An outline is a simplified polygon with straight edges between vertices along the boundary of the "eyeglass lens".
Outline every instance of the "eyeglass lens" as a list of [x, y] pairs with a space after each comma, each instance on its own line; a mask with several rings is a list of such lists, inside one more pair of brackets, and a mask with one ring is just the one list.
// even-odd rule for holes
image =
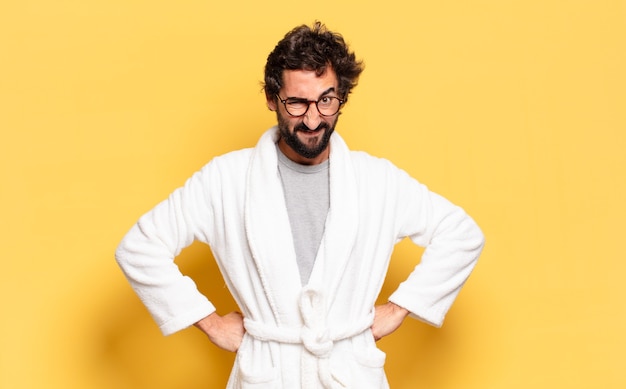
[[342, 102], [338, 97], [326, 96], [317, 101], [310, 101], [302, 99], [291, 99], [281, 100], [283, 103], [288, 113], [293, 116], [303, 116], [308, 110], [311, 103], [315, 104], [319, 113], [324, 116], [331, 116], [335, 114], [339, 111]]

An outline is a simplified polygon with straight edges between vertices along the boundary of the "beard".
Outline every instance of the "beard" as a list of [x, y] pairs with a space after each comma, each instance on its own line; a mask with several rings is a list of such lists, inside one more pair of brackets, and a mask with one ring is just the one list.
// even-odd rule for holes
[[[290, 131], [288, 122], [282, 118], [282, 116], [278, 113], [278, 124], [280, 135], [288, 146], [301, 156], [308, 159], [313, 159], [320, 155], [328, 147], [331, 135], [334, 131], [337, 119], [332, 124], [324, 121], [320, 122], [317, 128], [310, 130], [302, 121], [294, 126], [293, 131]], [[305, 143], [298, 138], [298, 132], [313, 132], [316, 131], [320, 131], [320, 134], [316, 137], [312, 137], [308, 138], [309, 142]]]

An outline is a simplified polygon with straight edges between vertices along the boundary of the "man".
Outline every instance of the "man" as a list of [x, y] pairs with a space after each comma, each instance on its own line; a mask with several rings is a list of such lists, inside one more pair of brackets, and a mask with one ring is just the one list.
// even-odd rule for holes
[[[363, 68], [340, 36], [317, 23], [311, 28], [302, 25], [289, 32], [268, 57], [265, 72], [265, 91], [268, 108], [276, 112], [278, 125], [264, 133], [256, 146], [217, 157], [138, 221], [125, 237], [116, 252], [117, 262], [165, 335], [195, 324], [216, 346], [238, 353], [227, 387], [234, 388], [388, 388], [383, 368], [385, 355], [374, 342], [396, 330], [408, 314], [438, 327], [476, 262], [483, 245], [483, 234], [464, 211], [432, 192], [387, 161], [350, 150], [334, 130], [341, 109]], [[180, 274], [173, 259], [196, 239], [209, 244], [225, 280], [242, 313], [217, 314], [211, 302], [198, 292], [192, 280]], [[374, 308], [395, 243], [405, 237], [426, 248], [419, 265], [388, 299], [388, 303]]]

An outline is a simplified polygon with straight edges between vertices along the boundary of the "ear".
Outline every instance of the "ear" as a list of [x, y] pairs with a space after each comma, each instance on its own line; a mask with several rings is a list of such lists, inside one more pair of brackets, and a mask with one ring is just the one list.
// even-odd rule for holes
[[269, 110], [272, 111], [277, 111], [277, 105], [276, 96], [268, 96], [266, 93], [266, 102]]

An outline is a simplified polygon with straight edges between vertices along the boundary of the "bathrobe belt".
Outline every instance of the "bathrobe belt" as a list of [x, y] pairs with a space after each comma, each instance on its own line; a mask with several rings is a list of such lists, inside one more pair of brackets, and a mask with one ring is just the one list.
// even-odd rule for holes
[[[331, 328], [327, 328], [326, 317], [326, 304], [322, 293], [312, 289], [304, 289], [300, 296], [299, 306], [304, 325], [300, 328], [288, 328], [270, 325], [244, 318], [244, 326], [248, 334], [257, 340], [293, 344], [301, 344], [311, 354], [303, 355], [302, 368], [302, 388], [314, 387], [314, 380], [309, 375], [317, 371], [320, 379], [325, 388], [344, 387], [339, 383], [334, 381], [331, 376], [328, 360], [333, 348], [334, 342], [353, 337], [362, 333], [370, 328], [373, 323], [374, 315], [374, 309], [367, 315], [359, 319], [343, 323], [343, 325]], [[318, 370], [311, 365], [316, 363], [318, 366]]]

